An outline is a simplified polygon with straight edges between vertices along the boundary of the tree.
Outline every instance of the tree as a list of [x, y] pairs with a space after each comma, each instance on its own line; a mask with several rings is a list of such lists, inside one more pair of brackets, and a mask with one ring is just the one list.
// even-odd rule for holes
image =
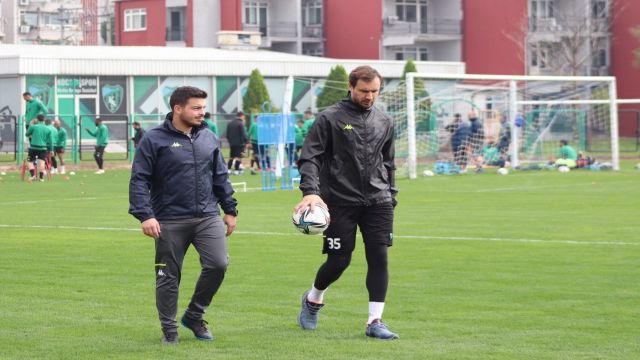
[[540, 71], [539, 75], [601, 75], [600, 68], [606, 66], [606, 56], [607, 48], [611, 43], [611, 25], [617, 16], [623, 9], [618, 7], [617, 12], [612, 12], [600, 2], [595, 2], [591, 7], [577, 6], [563, 8], [556, 6], [551, 2], [538, 2], [537, 17], [530, 17], [525, 13], [516, 23], [515, 30], [505, 33], [505, 37], [509, 39], [523, 50], [513, 56], [519, 56], [528, 70], [530, 66], [537, 67]]
[[[419, 78], [414, 78], [414, 97], [416, 113], [416, 131], [426, 131], [430, 130], [429, 121], [431, 117], [431, 100], [430, 95], [426, 88], [423, 80]], [[418, 71], [412, 59], [408, 59], [403, 69], [402, 80], [406, 80], [406, 73], [414, 73]]]
[[322, 110], [338, 102], [345, 97], [348, 91], [348, 76], [346, 71], [343, 66], [337, 65], [332, 68], [325, 82], [324, 88], [318, 97], [316, 103], [318, 109]]
[[262, 112], [262, 108], [263, 104], [272, 102], [271, 100], [262, 75], [258, 69], [254, 69], [251, 73], [246, 93], [243, 97], [243, 112], [251, 114], [256, 114]]

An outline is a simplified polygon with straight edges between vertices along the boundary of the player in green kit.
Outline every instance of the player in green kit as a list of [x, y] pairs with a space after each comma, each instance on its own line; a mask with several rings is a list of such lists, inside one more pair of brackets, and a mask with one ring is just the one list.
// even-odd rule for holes
[[206, 112], [204, 116], [204, 121], [209, 129], [217, 136], [215, 137], [219, 137], [219, 134], [217, 124], [213, 121], [211, 119], [211, 114], [208, 112]]
[[43, 104], [41, 100], [37, 98], [34, 98], [30, 92], [23, 93], [23, 98], [26, 102], [25, 121], [26, 125], [36, 121], [38, 115], [47, 115], [48, 111], [47, 107]]
[[53, 174], [57, 174], [57, 162], [55, 158], [55, 154], [54, 150], [57, 140], [58, 132], [53, 123], [52, 119], [45, 119], [45, 126], [49, 129], [50, 135], [49, 139], [47, 143], [47, 151], [48, 151], [46, 163], [46, 170]]
[[50, 140], [50, 130], [45, 126], [44, 121], [45, 120], [44, 115], [41, 114], [36, 117], [37, 121], [27, 129], [25, 135], [30, 138], [30, 145], [28, 151], [28, 158], [27, 165], [31, 176], [29, 180], [30, 181], [36, 180], [35, 168], [37, 168], [39, 175], [39, 179], [42, 183], [44, 180], [44, 176], [45, 160], [47, 156], [47, 145]]
[[93, 132], [88, 128], [86, 128], [87, 132], [92, 136], [96, 137], [96, 143], [94, 155], [94, 158], [98, 166], [98, 170], [94, 173], [99, 174], [104, 174], [105, 172], [103, 166], [104, 161], [103, 158], [105, 149], [108, 143], [108, 128], [103, 123], [100, 118], [96, 118], [95, 121], [96, 128]]
[[60, 174], [66, 174], [65, 170], [64, 155], [68, 137], [66, 129], [62, 125], [60, 120], [54, 120], [54, 126], [57, 131], [57, 138], [55, 142], [54, 149], [54, 160], [55, 158], [56, 154], [59, 160], [60, 170]]

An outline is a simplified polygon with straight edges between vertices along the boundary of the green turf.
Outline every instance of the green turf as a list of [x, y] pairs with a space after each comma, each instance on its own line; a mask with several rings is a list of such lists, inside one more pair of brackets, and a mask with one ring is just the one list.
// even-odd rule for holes
[[[640, 237], [637, 217], [640, 206], [640, 174], [627, 162], [622, 172], [512, 172], [507, 177], [492, 173], [398, 180], [400, 192], [395, 225], [395, 244], [390, 253], [391, 282], [384, 319], [402, 338], [394, 342], [375, 342], [364, 337], [368, 297], [364, 286], [365, 264], [360, 243], [350, 269], [328, 291], [318, 330], [311, 332], [300, 331], [295, 323], [301, 293], [309, 287], [321, 261], [320, 238], [297, 234], [290, 224], [291, 209], [300, 196], [298, 191], [287, 191], [238, 193], [240, 214], [237, 232], [229, 239], [231, 263], [224, 283], [206, 317], [218, 339], [212, 343], [197, 342], [190, 333], [181, 328], [181, 343], [174, 347], [162, 347], [154, 300], [154, 252], [152, 240], [143, 236], [136, 221], [127, 214], [128, 171], [109, 171], [101, 177], [84, 171], [66, 181], [60, 176], [50, 183], [20, 183], [15, 172], [2, 177], [0, 189], [0, 359], [50, 358], [55, 359], [158, 359], [564, 359], [640, 359], [640, 266]], [[186, 307], [198, 273], [197, 254], [191, 249], [185, 261], [179, 311]], [[259, 176], [244, 175], [231, 181], [247, 181], [250, 188], [259, 186]]]

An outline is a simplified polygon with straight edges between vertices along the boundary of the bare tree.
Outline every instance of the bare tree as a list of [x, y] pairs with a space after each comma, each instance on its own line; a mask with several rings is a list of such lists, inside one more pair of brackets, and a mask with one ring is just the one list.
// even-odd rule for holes
[[532, 9], [520, 19], [516, 20], [515, 30], [505, 33], [505, 37], [519, 46], [521, 50], [518, 55], [528, 69], [532, 66], [536, 66], [547, 74], [560, 75], [601, 75], [599, 68], [606, 66], [608, 49], [612, 40], [611, 25], [622, 10], [619, 6], [615, 12], [611, 11], [614, 0], [610, 1], [608, 7], [606, 1], [577, 0], [571, 1], [562, 1], [563, 8], [559, 6], [560, 0], [546, 2], [538, 1], [533, 4], [545, 3], [545, 9]]

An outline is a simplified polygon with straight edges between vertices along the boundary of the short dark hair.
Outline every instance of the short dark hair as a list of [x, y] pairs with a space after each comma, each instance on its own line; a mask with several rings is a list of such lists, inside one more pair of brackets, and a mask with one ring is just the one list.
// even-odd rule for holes
[[374, 80], [374, 78], [378, 77], [382, 87], [384, 80], [377, 70], [368, 65], [364, 65], [354, 68], [349, 75], [349, 84], [353, 87], [355, 87], [358, 81], [358, 80], [362, 80], [366, 82], [370, 82]]
[[204, 91], [198, 88], [190, 86], [183, 86], [177, 88], [172, 94], [170, 98], [170, 105], [172, 112], [175, 105], [183, 106], [187, 103], [190, 98], [195, 98], [206, 99], [208, 94]]
[[560, 139], [560, 144], [563, 146], [568, 145], [568, 141], [563, 139], [561, 141]]
[[47, 119], [46, 117], [45, 122], [46, 125], [50, 125], [52, 122], [52, 120], [48, 118]]
[[141, 124], [137, 121], [135, 121], [134, 120], [133, 125], [139, 125]]
[[99, 117], [97, 117], [93, 120], [95, 121], [102, 122], [102, 119]]
[[245, 115], [244, 112], [240, 111], [239, 110], [236, 114], [236, 117], [241, 117]]
[[312, 115], [313, 113], [311, 109], [306, 109], [304, 112], [304, 114], [310, 114]]
[[210, 112], [205, 112], [204, 117], [205, 119], [209, 119], [211, 116]]
[[43, 121], [45, 120], [45, 116], [41, 114], [38, 114], [40, 115], [36, 115], [38, 116], [36, 117], [38, 121]]
[[29, 95], [27, 96], [32, 96], [32, 94], [31, 93], [27, 91], [28, 92], [25, 92], [21, 95], [26, 96]]

